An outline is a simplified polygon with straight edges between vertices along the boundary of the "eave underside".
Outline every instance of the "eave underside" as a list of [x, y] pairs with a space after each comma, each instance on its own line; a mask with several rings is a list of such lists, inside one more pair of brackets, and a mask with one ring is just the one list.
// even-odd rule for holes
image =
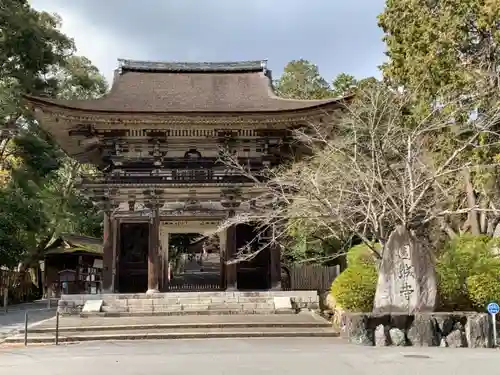
[[153, 185], [139, 184], [131, 185], [103, 184], [85, 185], [81, 186], [82, 192], [96, 203], [102, 210], [112, 210], [115, 216], [146, 216], [151, 214], [153, 205], [158, 208], [162, 216], [214, 216], [226, 217], [229, 211], [246, 212], [252, 208], [252, 200], [259, 196], [263, 193], [263, 189], [257, 187], [253, 184], [179, 184], [175, 186], [160, 184]]
[[[85, 143], [93, 132], [99, 133], [96, 137], [115, 132], [152, 134], [158, 132], [167, 134], [167, 138], [203, 139], [207, 141], [218, 138], [220, 133], [226, 131], [232, 132], [236, 138], [245, 137], [256, 138], [269, 131], [285, 131], [289, 129], [324, 120], [325, 117], [337, 115], [338, 111], [333, 112], [317, 111], [302, 113], [295, 112], [286, 114], [282, 113], [271, 116], [256, 114], [245, 116], [216, 116], [212, 117], [200, 116], [154, 116], [150, 117], [132, 116], [93, 116], [89, 113], [83, 113], [71, 111], [52, 110], [45, 107], [36, 109], [36, 117], [41, 127], [50, 134], [67, 154], [81, 162], [102, 165], [101, 155], [98, 150], [87, 147]], [[88, 135], [71, 135], [75, 131], [84, 128], [90, 129]], [[144, 142], [147, 142], [147, 136], [143, 136]], [[195, 134], [203, 134], [201, 137]]]

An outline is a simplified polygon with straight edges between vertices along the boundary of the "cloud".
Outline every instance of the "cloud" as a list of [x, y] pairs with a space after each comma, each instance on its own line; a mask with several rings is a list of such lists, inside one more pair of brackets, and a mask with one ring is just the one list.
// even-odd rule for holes
[[340, 2], [329, 0], [259, 0], [245, 1], [223, 0], [150, 0], [134, 1], [112, 0], [33, 0], [32, 4], [35, 8], [59, 13], [64, 21], [63, 31], [74, 38], [80, 54], [89, 57], [107, 77], [111, 77], [117, 58], [122, 58], [179, 61], [215, 61], [268, 59], [270, 68], [278, 75], [286, 63], [293, 59], [304, 58], [318, 64], [323, 75], [330, 81], [337, 73], [344, 72], [361, 77], [377, 74], [377, 67], [384, 59], [384, 46], [381, 40], [382, 32], [378, 29], [376, 17], [383, 9], [384, 0], [352, 0], [348, 2]]

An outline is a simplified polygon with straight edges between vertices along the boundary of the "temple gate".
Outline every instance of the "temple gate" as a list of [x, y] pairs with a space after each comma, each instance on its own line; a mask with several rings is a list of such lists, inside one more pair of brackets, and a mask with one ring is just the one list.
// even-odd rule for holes
[[[220, 63], [174, 63], [121, 60], [110, 92], [101, 98], [89, 100], [56, 100], [26, 95], [41, 127], [51, 135], [68, 155], [82, 162], [94, 165], [98, 172], [82, 176], [81, 190], [102, 208], [104, 219], [103, 292], [153, 292], [170, 290], [169, 236], [175, 233], [197, 233], [201, 235], [211, 232], [227, 217], [252, 209], [250, 201], [260, 193], [251, 180], [220, 162], [220, 155], [229, 153], [255, 175], [264, 168], [275, 166], [289, 159], [296, 151], [291, 135], [292, 129], [323, 120], [327, 116], [332, 116], [342, 105], [339, 100], [295, 100], [278, 98], [272, 91], [271, 74], [264, 61]], [[277, 247], [263, 252], [251, 262], [227, 263], [235, 256], [237, 249], [250, 241], [256, 233], [248, 226], [234, 226], [219, 234], [220, 273], [218, 286], [222, 289], [280, 289], [280, 255]]]

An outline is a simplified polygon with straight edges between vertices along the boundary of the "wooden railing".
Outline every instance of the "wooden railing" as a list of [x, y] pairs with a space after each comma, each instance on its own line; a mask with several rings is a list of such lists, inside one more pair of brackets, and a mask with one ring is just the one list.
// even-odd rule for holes
[[205, 291], [217, 291], [221, 289], [220, 284], [171, 284], [168, 286], [168, 290], [174, 292], [184, 292]]

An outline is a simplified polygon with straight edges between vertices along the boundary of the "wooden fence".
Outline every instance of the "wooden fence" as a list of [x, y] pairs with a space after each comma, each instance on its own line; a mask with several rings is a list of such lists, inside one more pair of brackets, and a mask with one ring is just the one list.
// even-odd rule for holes
[[324, 291], [329, 290], [333, 281], [340, 273], [340, 266], [325, 266], [314, 264], [293, 264], [282, 267], [282, 288], [285, 290], [313, 290]]
[[9, 304], [23, 302], [27, 302], [35, 298], [38, 292], [37, 287], [33, 284], [31, 276], [29, 272], [25, 272], [21, 277], [19, 272], [7, 270], [0, 270], [0, 303], [2, 305], [4, 290], [8, 288], [8, 296]]

